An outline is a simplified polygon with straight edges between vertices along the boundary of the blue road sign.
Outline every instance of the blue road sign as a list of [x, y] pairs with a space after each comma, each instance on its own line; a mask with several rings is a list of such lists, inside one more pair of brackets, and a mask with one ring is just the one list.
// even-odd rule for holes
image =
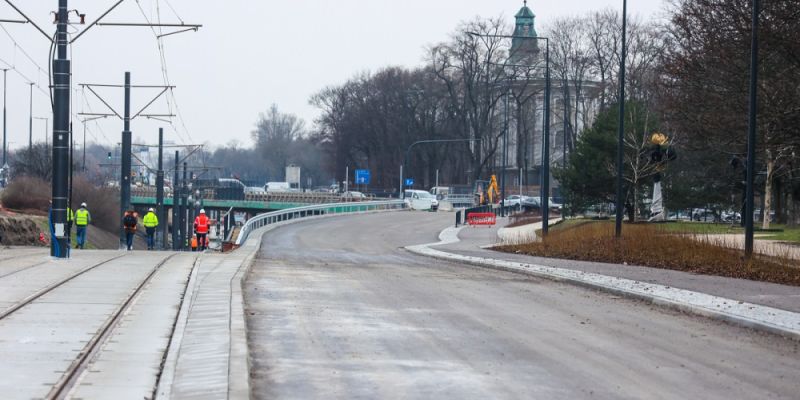
[[366, 185], [370, 184], [371, 174], [370, 176], [370, 171], [366, 169], [357, 169], [359, 170], [355, 170], [355, 183], [358, 184], [362, 184]]
[[414, 185], [414, 179], [412, 178], [409, 178], [405, 179], [405, 186], [406, 186], [410, 187]]

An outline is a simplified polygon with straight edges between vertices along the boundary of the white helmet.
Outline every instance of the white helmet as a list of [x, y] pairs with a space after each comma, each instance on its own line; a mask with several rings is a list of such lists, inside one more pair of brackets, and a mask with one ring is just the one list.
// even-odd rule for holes
[[85, 207], [83, 208], [87, 207], [87, 205], [84, 201], [82, 204], [81, 202], [81, 207]]
[[205, 214], [205, 210], [203, 209], [201, 209], [200, 212], [200, 214]]
[[150, 212], [154, 212], [154, 208], [149, 208], [148, 211]]

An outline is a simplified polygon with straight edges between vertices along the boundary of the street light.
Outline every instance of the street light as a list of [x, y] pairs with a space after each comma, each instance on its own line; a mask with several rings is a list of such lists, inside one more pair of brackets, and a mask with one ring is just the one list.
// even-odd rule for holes
[[6, 118], [6, 105], [7, 83], [7, 73], [8, 69], [3, 69], [4, 82], [3, 103], [3, 166], [7, 165], [7, 139]]
[[502, 35], [482, 34], [468, 31], [467, 34], [471, 36], [486, 38], [504, 38], [530, 40], [543, 40], [546, 42], [545, 57], [546, 64], [545, 79], [545, 97], [544, 102], [546, 107], [546, 111], [544, 117], [543, 148], [541, 172], [542, 171], [540, 196], [541, 200], [540, 206], [542, 211], [542, 236], [547, 236], [549, 229], [549, 198], [550, 184], [549, 160], [550, 120], [551, 108], [550, 104], [551, 86], [549, 47], [549, 38], [540, 36], [534, 37], [511, 35]]
[[32, 149], [32, 133], [33, 117], [32, 112], [33, 106], [33, 87], [35, 83], [31, 82], [27, 84], [31, 85], [30, 86], [30, 91], [29, 114], [29, 151], [33, 150]]
[[619, 112], [617, 154], [617, 176], [616, 209], [615, 232], [615, 237], [620, 239], [622, 232], [623, 207], [623, 195], [624, 151], [624, 130], [625, 120], [624, 116], [625, 108], [625, 74], [627, 46], [626, 41], [626, 26], [627, 0], [623, 0], [622, 31], [622, 41], [619, 82]]
[[425, 140], [417, 141], [411, 144], [406, 150], [403, 162], [401, 166], [400, 175], [400, 198], [405, 198], [404, 191], [403, 171], [407, 163], [409, 154], [411, 150], [415, 145], [429, 143], [438, 143], [461, 142], [481, 142], [483, 139], [432, 139], [430, 140]]
[[48, 146], [49, 141], [48, 139], [49, 125], [49, 121], [48, 117], [33, 117], [33, 119], [40, 120], [44, 120], [45, 122], [45, 144], [47, 148]]
[[[755, 165], [756, 130], [757, 126], [757, 98], [758, 66], [758, 29], [760, 6], [760, 0], [754, 0], [752, 7], [751, 57], [749, 113], [748, 145], [747, 150], [747, 167], [745, 219], [745, 254], [746, 258], [752, 257], [754, 241], [753, 212], [754, 214], [754, 187]], [[764, 216], [769, 219], [769, 214]]]

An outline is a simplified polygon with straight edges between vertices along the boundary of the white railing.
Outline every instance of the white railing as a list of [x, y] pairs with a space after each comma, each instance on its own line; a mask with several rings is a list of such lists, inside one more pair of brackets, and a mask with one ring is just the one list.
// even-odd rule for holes
[[402, 200], [391, 200], [387, 201], [380, 201], [336, 203], [313, 205], [293, 208], [260, 214], [247, 221], [241, 229], [235, 243], [237, 246], [241, 246], [247, 239], [250, 233], [257, 229], [261, 228], [268, 225], [293, 219], [324, 215], [367, 212], [385, 210], [402, 209], [406, 207], [406, 203]]

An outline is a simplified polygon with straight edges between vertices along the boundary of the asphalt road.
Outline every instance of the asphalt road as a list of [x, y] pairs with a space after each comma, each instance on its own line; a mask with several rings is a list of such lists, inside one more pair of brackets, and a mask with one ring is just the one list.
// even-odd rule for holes
[[319, 219], [281, 227], [266, 234], [260, 255], [245, 285], [253, 394], [258, 398], [404, 398], [499, 399], [508, 398], [564, 399], [796, 399], [800, 390], [800, 357], [798, 343], [698, 317], [688, 316], [639, 302], [547, 280], [437, 261], [408, 254], [401, 246], [434, 242], [439, 231], [453, 220], [451, 213], [400, 212]]

